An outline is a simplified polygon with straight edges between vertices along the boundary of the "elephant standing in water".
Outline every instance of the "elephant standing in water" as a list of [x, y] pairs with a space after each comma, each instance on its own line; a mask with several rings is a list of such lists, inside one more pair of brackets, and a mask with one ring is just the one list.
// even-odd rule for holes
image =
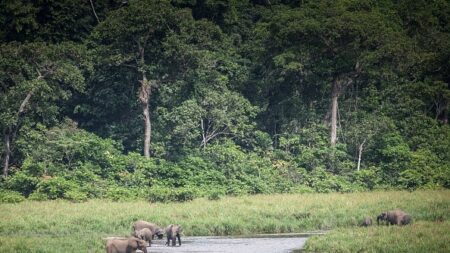
[[136, 237], [145, 241], [148, 242], [150, 248], [151, 244], [151, 241], [153, 237], [153, 234], [149, 228], [144, 228], [135, 232]]
[[384, 212], [377, 216], [377, 224], [379, 225], [381, 221], [385, 221], [387, 226], [388, 225], [406, 225], [411, 223], [412, 219], [410, 215], [400, 210], [392, 210], [394, 211], [390, 211]]
[[130, 237], [126, 239], [111, 239], [106, 242], [106, 252], [109, 253], [135, 253], [137, 249], [141, 250], [145, 253], [147, 253], [146, 245], [145, 241], [138, 238], [132, 237]]
[[134, 223], [132, 227], [133, 231], [132, 235], [136, 237], [137, 235], [137, 231], [147, 228], [152, 232], [152, 240], [156, 234], [158, 239], [162, 239], [164, 234], [163, 230], [157, 225], [153, 223], [148, 222], [143, 220], [139, 220]]
[[172, 246], [176, 246], [176, 240], [178, 237], [179, 246], [181, 246], [181, 243], [180, 234], [182, 231], [182, 229], [180, 225], [176, 224], [171, 224], [165, 229], [167, 240], [166, 245], [169, 246], [170, 246], [170, 241], [172, 241]]

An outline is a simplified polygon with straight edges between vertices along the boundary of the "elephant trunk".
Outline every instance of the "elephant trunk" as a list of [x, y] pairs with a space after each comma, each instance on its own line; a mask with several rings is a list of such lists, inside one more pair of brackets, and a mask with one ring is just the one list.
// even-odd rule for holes
[[380, 216], [377, 216], [377, 225], [381, 224], [380, 223], [380, 220], [384, 220], [383, 219], [382, 215], [378, 215]]

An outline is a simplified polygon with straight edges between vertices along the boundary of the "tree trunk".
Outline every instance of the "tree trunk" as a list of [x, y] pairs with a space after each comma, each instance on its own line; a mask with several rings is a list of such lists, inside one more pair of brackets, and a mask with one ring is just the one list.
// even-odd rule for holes
[[144, 118], [144, 130], [145, 128], [144, 137], [144, 157], [149, 158], [150, 156], [151, 131], [151, 122], [150, 115], [149, 100], [151, 92], [151, 86], [148, 80], [147, 79], [145, 74], [143, 74], [143, 78], [141, 82], [141, 86], [139, 92], [139, 98]]
[[4, 156], [3, 173], [3, 177], [7, 177], [8, 176], [9, 168], [9, 162], [11, 154], [11, 132], [9, 131], [5, 131], [4, 136]]
[[[151, 95], [152, 84], [147, 78], [145, 68], [145, 49], [139, 41], [137, 41], [138, 51], [140, 58], [137, 64], [139, 70], [142, 74], [141, 86], [139, 90], [139, 99], [141, 106], [144, 118], [144, 149], [143, 153], [145, 158], [150, 158], [151, 131], [151, 123], [149, 103]], [[146, 41], [148, 39], [146, 38], [143, 40]], [[145, 42], [143, 43], [145, 46]]]
[[338, 101], [340, 85], [340, 83], [339, 79], [335, 79], [332, 84], [332, 91], [331, 98], [332, 96], [331, 103], [331, 131], [330, 136], [331, 134], [330, 140], [331, 146], [334, 147], [336, 143], [337, 139], [337, 119]]
[[201, 119], [201, 123], [202, 135], [202, 140], [201, 145], [203, 149], [206, 149], [207, 142], [207, 138], [206, 135], [207, 135], [204, 121], [205, 120]]
[[[29, 91], [24, 99], [21, 103], [21, 104], [17, 113], [17, 119], [16, 123], [12, 126], [8, 127], [4, 132], [4, 146], [5, 150], [4, 150], [3, 173], [3, 177], [7, 177], [9, 172], [9, 164], [12, 152], [12, 144], [16, 137], [18, 129], [20, 124], [20, 120], [22, 116], [25, 111], [25, 109], [29, 102], [33, 93], [32, 91]], [[43, 78], [43, 77], [40, 73], [38, 79], [39, 80]]]
[[439, 109], [437, 109], [436, 118], [438, 120], [442, 123], [444, 124], [448, 124], [448, 114], [449, 102], [447, 101], [445, 101], [442, 106], [438, 106]]
[[364, 139], [364, 140], [359, 146], [358, 152], [358, 156], [357, 171], [360, 171], [361, 159], [362, 157], [363, 147], [366, 141], [366, 139]]

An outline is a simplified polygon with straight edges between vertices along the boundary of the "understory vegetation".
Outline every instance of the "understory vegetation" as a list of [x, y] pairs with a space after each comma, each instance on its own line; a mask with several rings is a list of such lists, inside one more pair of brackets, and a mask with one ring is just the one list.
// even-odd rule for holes
[[[151, 203], [140, 200], [125, 202], [119, 202], [104, 200], [91, 200], [81, 203], [59, 200], [39, 202], [29, 200], [14, 204], [0, 204], [0, 212], [3, 214], [0, 219], [0, 252], [104, 252], [105, 238], [109, 236], [128, 236], [131, 232], [131, 226], [134, 221], [142, 219], [154, 222], [162, 226], [178, 223], [183, 226], [183, 236], [228, 235], [246, 235], [303, 232], [322, 230], [328, 231], [325, 235], [309, 238], [306, 247], [306, 252], [353, 252], [361, 250], [367, 252], [428, 252], [446, 252], [450, 247], [448, 236], [450, 229], [449, 222], [450, 194], [449, 190], [435, 191], [421, 191], [412, 192], [402, 191], [385, 191], [358, 193], [296, 194], [278, 194], [232, 197], [225, 197], [219, 200], [210, 200], [202, 198], [183, 203]], [[413, 224], [401, 227], [393, 226], [374, 226], [366, 228], [358, 227], [364, 217], [370, 217], [375, 221], [377, 215], [384, 211], [400, 208], [413, 216]]]
[[[104, 139], [73, 126], [63, 125], [49, 129], [39, 129], [28, 132], [26, 142], [18, 141], [17, 145], [26, 156], [20, 168], [13, 168], [11, 175], [1, 181], [0, 202], [18, 203], [26, 198], [33, 200], [43, 200], [64, 199], [79, 202], [94, 198], [116, 200], [144, 199], [154, 202], [188, 201], [200, 197], [219, 199], [226, 195], [240, 196], [248, 194], [354, 192], [382, 189], [436, 189], [448, 187], [450, 172], [447, 162], [441, 162], [428, 151], [419, 150], [414, 152], [395, 147], [387, 146], [377, 152], [393, 157], [393, 161], [384, 160], [355, 172], [354, 164], [344, 151], [337, 148], [329, 149], [326, 139], [326, 132], [324, 128], [310, 129], [310, 133], [300, 134], [295, 138], [319, 138], [321, 144], [310, 145], [299, 143], [295, 146], [303, 151], [295, 156], [287, 150], [268, 150], [260, 153], [247, 151], [233, 142], [217, 143], [200, 150], [192, 150], [187, 154], [173, 161], [162, 158], [146, 158], [137, 153], [123, 154], [123, 147], [111, 139]], [[398, 142], [397, 136], [387, 141]], [[397, 160], [401, 157], [406, 159], [401, 162]], [[405, 152], [400, 157], [398, 152]]]

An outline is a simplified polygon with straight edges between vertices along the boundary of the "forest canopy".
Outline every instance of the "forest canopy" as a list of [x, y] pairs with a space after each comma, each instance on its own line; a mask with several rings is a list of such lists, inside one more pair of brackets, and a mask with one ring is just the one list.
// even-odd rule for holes
[[21, 0], [0, 2], [0, 117], [2, 176], [0, 180], [0, 202], [15, 202], [26, 198], [40, 200], [60, 198], [79, 201], [95, 198], [125, 199], [144, 198], [154, 201], [184, 201], [199, 197], [219, 198], [224, 195], [325, 192], [347, 192], [383, 189], [423, 189], [450, 188], [450, 129], [448, 120], [450, 101], [450, 2], [446, 0], [417, 1], [395, 0], [371, 1], [345, 0], [242, 0], [61, 0], [31, 1]]

